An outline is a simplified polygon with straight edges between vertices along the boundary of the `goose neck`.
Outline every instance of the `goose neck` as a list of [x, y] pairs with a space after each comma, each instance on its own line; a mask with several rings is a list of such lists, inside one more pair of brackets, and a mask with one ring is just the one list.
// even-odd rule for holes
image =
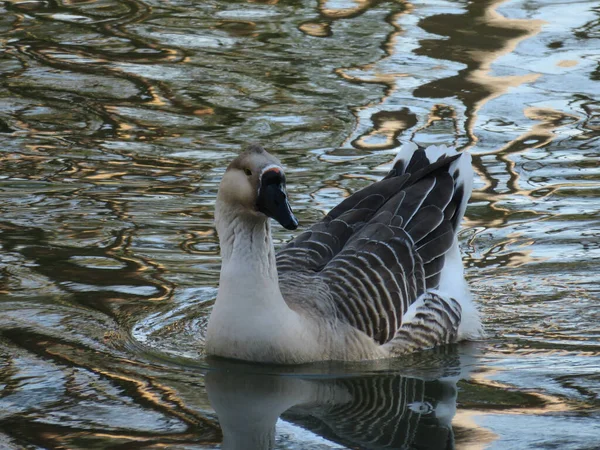
[[230, 275], [234, 277], [247, 276], [252, 277], [257, 280], [264, 279], [274, 282], [278, 280], [274, 247], [272, 243], [270, 225], [268, 219], [254, 214], [232, 214], [228, 211], [222, 211], [217, 217], [216, 226], [220, 241], [223, 267], [221, 273], [226, 276]]

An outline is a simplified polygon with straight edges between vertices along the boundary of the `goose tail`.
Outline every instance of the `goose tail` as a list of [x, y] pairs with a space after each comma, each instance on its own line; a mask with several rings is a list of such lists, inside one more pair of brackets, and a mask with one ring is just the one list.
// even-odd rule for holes
[[472, 300], [471, 294], [464, 276], [464, 268], [458, 244], [457, 234], [472, 192], [474, 173], [472, 166], [471, 155], [467, 152], [459, 152], [454, 148], [442, 145], [430, 146], [420, 152], [416, 144], [410, 142], [402, 146], [394, 161], [391, 176], [407, 172], [412, 173], [432, 165], [439, 160], [450, 157], [457, 157], [447, 168], [454, 181], [454, 192], [450, 203], [457, 205], [451, 219], [454, 232], [453, 243], [445, 255], [444, 264], [440, 274], [439, 282], [436, 292], [444, 296], [455, 300], [459, 303], [461, 311], [461, 319], [457, 334], [457, 340], [478, 339], [484, 336], [479, 314]]
[[402, 145], [393, 163], [395, 174], [403, 173], [409, 171], [414, 171], [420, 168], [431, 165], [442, 158], [460, 155], [456, 160], [451, 163], [448, 170], [454, 179], [455, 190], [454, 199], [461, 197], [459, 204], [454, 216], [457, 219], [453, 225], [456, 231], [464, 215], [472, 190], [474, 175], [471, 156], [468, 152], [458, 152], [455, 148], [442, 145], [435, 145], [425, 148], [424, 152], [417, 152], [420, 148], [411, 141]]

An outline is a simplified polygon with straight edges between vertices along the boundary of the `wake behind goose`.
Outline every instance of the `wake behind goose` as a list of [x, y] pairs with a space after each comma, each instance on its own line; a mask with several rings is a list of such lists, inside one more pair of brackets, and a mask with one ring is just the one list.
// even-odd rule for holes
[[470, 155], [443, 146], [420, 149], [411, 143], [402, 147], [391, 170], [385, 178], [357, 192], [338, 205], [324, 218], [276, 253], [272, 242], [269, 216], [291, 231], [299, 225], [288, 202], [284, 171], [279, 161], [258, 145], [252, 145], [229, 165], [219, 187], [215, 212], [215, 222], [221, 245], [222, 263], [218, 295], [208, 323], [206, 347], [209, 354], [251, 361], [292, 364], [323, 360], [360, 360], [386, 358], [481, 336], [481, 324], [465, 281], [456, 235], [471, 193], [473, 176]]

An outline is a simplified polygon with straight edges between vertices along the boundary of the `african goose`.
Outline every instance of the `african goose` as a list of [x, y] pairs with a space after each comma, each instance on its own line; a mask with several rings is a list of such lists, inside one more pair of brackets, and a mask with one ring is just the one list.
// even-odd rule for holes
[[473, 176], [470, 155], [443, 146], [418, 149], [414, 143], [402, 146], [391, 170], [384, 179], [357, 192], [343, 201], [321, 220], [276, 253], [272, 242], [269, 217], [273, 218], [288, 230], [295, 230], [298, 225], [288, 202], [283, 169], [279, 161], [258, 145], [252, 145], [229, 164], [220, 185], [215, 208], [215, 223], [220, 242], [222, 261], [218, 294], [209, 320], [206, 337], [207, 354], [250, 361], [289, 364], [326, 360], [364, 360], [386, 358], [481, 336], [481, 325], [465, 280], [456, 235], [471, 193]]

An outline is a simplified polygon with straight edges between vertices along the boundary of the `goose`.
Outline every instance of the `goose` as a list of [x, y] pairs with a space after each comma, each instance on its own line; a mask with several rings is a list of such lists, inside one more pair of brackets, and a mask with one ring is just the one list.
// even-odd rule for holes
[[385, 177], [348, 197], [335, 207], [321, 220], [276, 252], [271, 235], [270, 217], [290, 231], [299, 226], [289, 203], [284, 170], [280, 161], [259, 145], [252, 144], [229, 164], [220, 182], [215, 207], [215, 227], [219, 238], [222, 260], [217, 296], [206, 329], [205, 352], [209, 355], [261, 363], [296, 364], [331, 360], [354, 361], [389, 358], [482, 336], [481, 323], [464, 277], [457, 235], [471, 192], [474, 175], [469, 154], [441, 145], [422, 149], [410, 142], [402, 146], [389, 173]]

